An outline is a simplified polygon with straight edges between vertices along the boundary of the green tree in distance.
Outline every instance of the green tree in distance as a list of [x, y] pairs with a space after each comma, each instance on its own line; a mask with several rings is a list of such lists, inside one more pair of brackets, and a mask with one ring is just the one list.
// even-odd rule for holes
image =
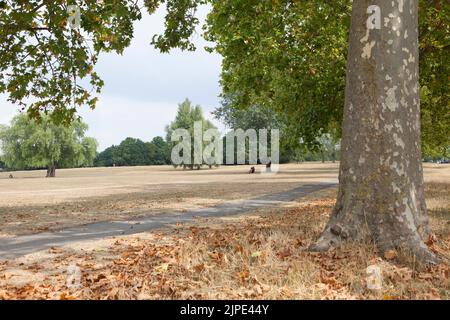
[[122, 141], [117, 148], [115, 154], [115, 165], [120, 166], [132, 166], [145, 165], [149, 164], [150, 160], [148, 147], [142, 140], [134, 138], [129, 137]]
[[117, 146], [112, 146], [99, 153], [95, 160], [95, 166], [134, 166], [157, 165], [169, 164], [167, 144], [162, 137], [156, 137], [150, 142], [143, 142], [142, 140], [128, 137]]
[[[280, 130], [280, 163], [285, 163], [291, 160], [291, 141], [288, 133], [289, 131], [286, 126], [288, 122], [285, 117], [274, 110], [266, 106], [259, 106], [253, 105], [246, 108], [239, 109], [235, 107], [232, 96], [222, 99], [221, 106], [215, 109], [212, 113], [216, 119], [220, 121], [228, 128], [234, 130], [241, 129], [245, 131], [251, 129], [258, 131], [260, 129], [268, 129], [268, 139], [269, 155], [270, 153], [270, 145], [271, 129], [276, 129]], [[226, 157], [226, 141], [224, 136], [223, 144], [224, 146], [224, 160]], [[248, 140], [246, 143], [246, 161], [248, 161]], [[235, 142], [235, 161], [237, 164], [237, 145]]]
[[[209, 120], [205, 119], [202, 109], [199, 105], [194, 106], [187, 98], [185, 101], [178, 105], [178, 109], [176, 117], [174, 121], [169, 124], [166, 128], [167, 135], [166, 139], [168, 142], [170, 150], [177, 143], [171, 141], [172, 133], [177, 129], [186, 129], [189, 133], [192, 139], [191, 144], [191, 164], [182, 164], [184, 168], [188, 167], [192, 169], [194, 168], [193, 162], [194, 158], [194, 126], [195, 122], [202, 122], [202, 133], [209, 129], [214, 129], [215, 127]], [[196, 166], [199, 170], [200, 165]], [[204, 147], [205, 143], [202, 142]]]
[[93, 164], [97, 167], [110, 167], [115, 166], [117, 161], [115, 157], [115, 155], [117, 152], [117, 146], [114, 145], [107, 148], [103, 151], [98, 154]]
[[30, 121], [25, 114], [19, 114], [12, 119], [11, 125], [0, 128], [0, 139], [3, 156], [2, 158], [8, 168], [15, 169], [47, 168], [47, 177], [55, 177], [56, 168], [63, 168], [87, 166], [92, 166], [96, 155], [97, 143], [95, 139], [84, 136], [88, 127], [85, 123], [78, 120], [72, 122], [69, 126], [57, 125], [47, 115], [41, 114], [39, 121], [35, 120]]
[[226, 98], [222, 100], [222, 105], [213, 111], [213, 115], [228, 127], [235, 130], [240, 128], [244, 130], [253, 129], [270, 129], [274, 128], [280, 130], [280, 163], [285, 163], [292, 160], [301, 161], [305, 161], [327, 160], [336, 161], [339, 153], [339, 134], [338, 128], [330, 126], [330, 133], [320, 134], [315, 141], [307, 145], [303, 143], [303, 139], [298, 139], [292, 133], [294, 129], [290, 128], [294, 125], [287, 117], [266, 106], [250, 106], [246, 108], [238, 108], [232, 99]]
[[242, 109], [235, 108], [232, 98], [223, 98], [221, 104], [221, 106], [216, 108], [212, 113], [216, 119], [221, 121], [226, 127], [234, 130], [239, 128], [244, 130], [251, 129], [272, 129], [270, 128], [280, 129], [284, 124], [282, 120], [285, 120], [276, 112], [270, 108], [253, 105]]
[[169, 145], [162, 137], [158, 136], [154, 138], [153, 138], [151, 142], [147, 143], [149, 149], [150, 155], [150, 164], [153, 165], [159, 165], [170, 164], [170, 151]]

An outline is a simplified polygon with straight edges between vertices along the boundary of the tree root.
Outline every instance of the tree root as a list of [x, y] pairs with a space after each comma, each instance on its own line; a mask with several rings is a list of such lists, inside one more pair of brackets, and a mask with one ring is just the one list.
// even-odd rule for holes
[[329, 227], [322, 234], [317, 241], [310, 245], [309, 250], [309, 251], [318, 252], [326, 252], [332, 249], [337, 247], [341, 244], [342, 240], [338, 235], [332, 233]]
[[[422, 242], [418, 244], [409, 242], [407, 246], [404, 244], [398, 247], [391, 248], [383, 247], [377, 242], [377, 245], [384, 258], [384, 252], [393, 249], [402, 252], [406, 252], [410, 253], [414, 260], [419, 266], [424, 267], [436, 265], [440, 263], [441, 259], [434, 253]], [[338, 233], [335, 229], [339, 230], [341, 228], [327, 227], [316, 241], [310, 245], [308, 250], [314, 252], [326, 252], [338, 247], [349, 238], [345, 232]]]
[[[418, 264], [421, 267], [427, 267], [436, 265], [442, 262], [442, 260], [434, 253], [423, 243], [419, 244], [421, 245], [414, 246], [410, 246], [406, 248], [403, 249], [405, 252], [410, 254], [413, 258], [414, 262]], [[402, 249], [401, 247], [400, 250]]]

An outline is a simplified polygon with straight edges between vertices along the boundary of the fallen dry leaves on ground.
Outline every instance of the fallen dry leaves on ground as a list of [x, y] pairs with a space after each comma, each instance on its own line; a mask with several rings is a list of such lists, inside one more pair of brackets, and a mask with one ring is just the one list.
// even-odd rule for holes
[[[312, 253], [307, 250], [308, 246], [322, 229], [334, 204], [335, 191], [322, 191], [326, 198], [309, 197], [285, 208], [275, 208], [223, 220], [200, 220], [194, 225], [179, 225], [169, 230], [161, 230], [152, 234], [152, 239], [146, 239], [142, 236], [112, 238], [107, 248], [82, 251], [71, 251], [65, 248], [51, 248], [48, 253], [52, 262], [44, 267], [39, 263], [29, 264], [12, 261], [0, 264], [0, 299], [450, 299], [450, 269], [447, 263], [420, 271], [411, 266], [397, 264], [397, 252], [388, 252], [384, 260], [380, 258], [375, 248], [368, 244], [348, 244], [339, 249], [326, 253]], [[447, 261], [450, 256], [450, 242], [448, 206], [431, 212], [433, 235], [426, 243]], [[383, 271], [383, 286], [381, 290], [368, 290], [366, 283], [366, 268], [371, 265], [378, 265]], [[77, 288], [67, 286], [67, 267], [75, 263], [81, 270], [81, 286]], [[9, 280], [15, 279], [9, 272], [20, 269], [28, 275], [40, 275], [40, 280], [30, 281], [18, 285]]]

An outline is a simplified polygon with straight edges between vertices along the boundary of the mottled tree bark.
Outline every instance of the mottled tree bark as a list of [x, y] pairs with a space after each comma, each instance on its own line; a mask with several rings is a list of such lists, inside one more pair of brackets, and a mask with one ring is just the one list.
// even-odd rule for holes
[[[354, 0], [350, 36], [350, 44], [347, 65], [347, 76], [342, 145], [342, 153], [339, 177], [339, 190], [337, 202], [326, 228], [316, 243], [311, 246], [312, 250], [323, 251], [339, 245], [343, 240], [366, 241], [374, 241], [382, 252], [391, 249], [405, 249], [415, 255], [419, 261], [427, 263], [437, 262], [437, 258], [425, 245], [423, 239], [428, 236], [428, 221], [424, 196], [420, 132], [419, 76], [418, 27], [418, 0]], [[377, 25], [377, 9], [379, 14], [381, 24]]]

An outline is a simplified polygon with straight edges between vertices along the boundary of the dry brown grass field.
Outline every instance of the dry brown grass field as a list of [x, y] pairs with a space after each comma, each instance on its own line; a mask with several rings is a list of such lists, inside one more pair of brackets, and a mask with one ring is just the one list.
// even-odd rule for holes
[[[276, 299], [450, 299], [450, 212], [450, 165], [425, 164], [426, 195], [433, 234], [427, 242], [428, 246], [442, 257], [443, 263], [437, 266], [418, 270], [414, 264], [399, 261], [395, 255], [382, 260], [372, 244], [349, 244], [325, 254], [312, 253], [307, 250], [309, 244], [321, 231], [334, 204], [337, 188], [320, 191], [275, 208], [266, 208], [227, 218], [199, 219], [195, 222], [129, 236], [121, 236], [57, 247], [0, 263], [0, 299]], [[176, 170], [169, 167], [151, 167], [60, 170], [56, 179], [41, 178], [43, 172], [18, 172], [10, 181], [5, 173], [0, 174], [0, 232], [6, 237], [101, 220], [124, 219], [143, 215], [185, 210], [292, 189], [302, 184], [337, 181], [337, 164], [306, 163], [283, 165], [278, 175], [249, 175], [246, 167], [224, 167], [211, 170], [191, 171]], [[366, 266], [378, 264], [383, 269], [383, 289], [370, 291], [366, 285]], [[75, 289], [67, 286], [67, 268], [75, 264], [82, 270], [81, 287]]]
[[291, 189], [303, 184], [318, 182], [336, 182], [338, 165], [309, 163], [298, 165], [283, 165], [277, 175], [248, 174], [249, 166], [223, 167], [196, 171], [177, 169], [169, 166], [155, 167], [96, 168], [57, 170], [57, 178], [47, 179], [44, 171], [31, 171], [13, 172], [14, 179], [8, 179], [9, 173], [0, 173], [0, 237], [11, 236], [39, 232], [92, 222], [125, 219], [164, 212], [181, 211], [214, 205], [228, 201], [250, 198]]

